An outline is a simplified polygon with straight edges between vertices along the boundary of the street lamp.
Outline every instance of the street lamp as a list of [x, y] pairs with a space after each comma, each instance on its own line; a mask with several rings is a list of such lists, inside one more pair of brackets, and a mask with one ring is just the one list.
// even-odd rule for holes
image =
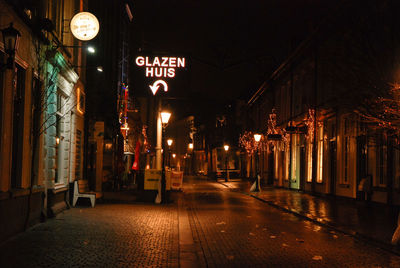
[[15, 54], [18, 49], [19, 41], [19, 37], [20, 39], [21, 35], [17, 29], [13, 28], [13, 23], [10, 23], [10, 26], [6, 28], [1, 30], [3, 38], [4, 49], [6, 54], [8, 55], [7, 61], [5, 65], [1, 62], [1, 70], [6, 69], [4, 68], [13, 69]]
[[225, 180], [227, 183], [229, 175], [228, 170], [228, 156], [227, 154], [229, 149], [229, 145], [224, 145], [225, 155], [225, 161], [226, 175]]
[[[165, 144], [165, 127], [166, 129], [168, 123], [171, 116], [171, 113], [168, 111], [162, 111], [160, 114], [161, 118], [162, 128], [162, 147], [165, 147], [164, 142]], [[162, 168], [161, 187], [161, 202], [164, 203], [166, 202], [165, 193], [166, 195], [166, 187], [165, 168], [165, 154], [163, 154], [162, 159]]]
[[255, 158], [256, 166], [256, 187], [255, 191], [259, 191], [260, 182], [259, 181], [259, 165], [258, 150], [258, 146], [262, 136], [261, 134], [255, 133], [254, 136], [256, 151], [256, 160]]
[[168, 153], [168, 165], [171, 169], [170, 159], [171, 151], [171, 146], [173, 142], [173, 141], [172, 139], [168, 139], [167, 142], [169, 148]]

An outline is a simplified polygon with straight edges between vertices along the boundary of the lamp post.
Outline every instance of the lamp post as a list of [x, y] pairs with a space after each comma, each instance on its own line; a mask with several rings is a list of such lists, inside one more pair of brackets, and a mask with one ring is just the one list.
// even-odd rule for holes
[[227, 183], [229, 175], [228, 170], [228, 155], [229, 145], [224, 145], [225, 155], [225, 163], [226, 175], [225, 180]]
[[169, 151], [168, 149], [168, 165], [170, 169], [171, 167], [170, 161], [171, 149], [171, 145], [173, 144], [173, 140], [172, 139], [168, 139], [167, 142]]
[[190, 169], [188, 171], [191, 176], [194, 173], [192, 172], [194, 169], [194, 163], [193, 165], [194, 161], [194, 155], [193, 150], [194, 146], [192, 142], [191, 141], [188, 145], [189, 154], [190, 160], [189, 158]]
[[13, 28], [13, 23], [10, 23], [10, 26], [6, 28], [1, 30], [3, 39], [4, 48], [5, 52], [8, 56], [6, 64], [0, 63], [1, 68], [2, 72], [5, 68], [9, 69], [13, 69], [14, 64], [15, 54], [18, 49], [19, 41], [19, 37], [20, 39], [21, 35], [17, 29]]
[[256, 188], [258, 192], [259, 190], [260, 183], [259, 178], [259, 163], [258, 150], [258, 146], [261, 139], [261, 134], [259, 134], [255, 133], [254, 136], [256, 151], [256, 156], [255, 160], [256, 168], [255, 166], [256, 172]]
[[[165, 197], [166, 191], [166, 187], [165, 168], [165, 153], [164, 153], [163, 152], [162, 161], [162, 167], [161, 186], [161, 202], [164, 203], [167, 201]], [[163, 111], [159, 114], [161, 115], [162, 131], [162, 148], [164, 152], [165, 152], [164, 147], [165, 135], [165, 127], [166, 129], [168, 123], [171, 116], [171, 113], [168, 111]]]

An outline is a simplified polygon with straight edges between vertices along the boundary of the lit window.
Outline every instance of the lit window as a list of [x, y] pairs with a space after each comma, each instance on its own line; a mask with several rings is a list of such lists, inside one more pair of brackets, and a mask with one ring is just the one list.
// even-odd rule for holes
[[274, 155], [274, 159], [275, 157], [274, 162], [275, 166], [274, 171], [274, 178], [277, 179], [279, 178], [279, 151], [278, 146], [275, 146]]
[[312, 154], [313, 146], [311, 141], [310, 141], [307, 146], [307, 182], [312, 182]]
[[298, 168], [299, 162], [298, 164], [299, 158], [299, 153], [300, 155], [299, 149], [300, 151], [299, 142], [299, 136], [300, 135], [296, 134], [292, 136], [292, 164], [291, 169], [292, 167], [291, 176], [291, 180], [297, 180], [298, 178]]
[[289, 146], [285, 146], [285, 174], [285, 180], [289, 180], [289, 171], [290, 155], [290, 150]]
[[317, 156], [318, 154], [317, 163], [317, 176], [316, 180], [318, 183], [322, 183], [323, 179], [323, 144], [324, 146], [323, 137], [323, 127], [321, 124], [318, 129], [318, 151]]

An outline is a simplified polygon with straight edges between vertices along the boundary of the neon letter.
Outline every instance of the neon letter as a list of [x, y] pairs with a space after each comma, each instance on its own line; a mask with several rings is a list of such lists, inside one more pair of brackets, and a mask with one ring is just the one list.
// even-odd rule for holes
[[172, 78], [173, 77], [175, 76], [175, 69], [173, 68], [168, 68], [168, 77]]
[[185, 58], [178, 58], [178, 62], [177, 67], [185, 67]]
[[162, 61], [161, 66], [164, 67], [169, 67], [168, 64], [168, 57], [162, 57]]
[[153, 65], [151, 66], [160, 66], [160, 62], [158, 57], [155, 57], [153, 61]]
[[148, 76], [153, 77], [154, 73], [153, 75], [153, 68], [146, 68], [146, 77], [150, 77]]
[[155, 68], [155, 76], [158, 77], [162, 77], [163, 71], [162, 73], [162, 68]]
[[136, 64], [139, 66], [143, 66], [144, 64], [144, 58], [141, 56], [140, 56], [136, 58]]
[[146, 62], [146, 66], [151, 67], [152, 66], [149, 62], [149, 61], [148, 57], [145, 58]]
[[170, 57], [169, 60], [169, 67], [176, 67], [176, 58], [174, 57]]

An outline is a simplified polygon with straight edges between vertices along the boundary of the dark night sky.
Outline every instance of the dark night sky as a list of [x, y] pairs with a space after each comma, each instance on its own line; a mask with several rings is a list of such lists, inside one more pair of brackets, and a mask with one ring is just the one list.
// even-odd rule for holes
[[[220, 106], [219, 101], [226, 102], [239, 98], [247, 99], [288, 55], [322, 18], [330, 13], [338, 1], [314, 0], [252, 0], [248, 1], [204, 0], [161, 0], [155, 1], [141, 0], [134, 1], [132, 11], [134, 19], [134, 25], [133, 29], [137, 44], [143, 52], [151, 52], [155, 54], [182, 55], [188, 58], [189, 63], [186, 73], [179, 73], [170, 88], [169, 96], [174, 97], [178, 96], [188, 98], [185, 113], [190, 113], [196, 109], [204, 109], [204, 101], [210, 103], [208, 110], [214, 112], [213, 105]], [[133, 84], [137, 93], [143, 91], [143, 76], [135, 75]]]

